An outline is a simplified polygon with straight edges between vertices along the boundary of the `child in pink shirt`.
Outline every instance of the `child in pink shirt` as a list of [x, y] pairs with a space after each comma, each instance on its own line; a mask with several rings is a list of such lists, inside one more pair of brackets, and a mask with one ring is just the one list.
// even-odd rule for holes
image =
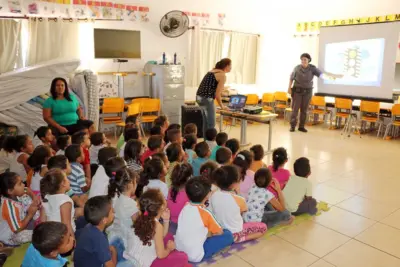
[[171, 174], [171, 188], [169, 191], [167, 202], [167, 206], [170, 211], [171, 215], [170, 219], [173, 223], [177, 223], [180, 212], [189, 200], [185, 190], [185, 186], [187, 182], [193, 175], [193, 170], [190, 164], [186, 163], [180, 163], [175, 166]]
[[[272, 177], [276, 179], [280, 184], [281, 189], [283, 190], [287, 183], [290, 177], [290, 171], [284, 168], [284, 165], [287, 163], [288, 159], [287, 152], [285, 148], [281, 147], [276, 149], [275, 149], [273, 153], [273, 164], [268, 167], [272, 173]], [[269, 191], [273, 193], [276, 198], [278, 195], [275, 189], [270, 185], [268, 188]]]
[[233, 165], [237, 166], [239, 170], [240, 174], [240, 192], [236, 192], [242, 196], [242, 197], [247, 198], [248, 192], [255, 182], [254, 181], [254, 176], [255, 172], [254, 172], [249, 169], [253, 161], [253, 155], [250, 151], [246, 150], [242, 150], [244, 151], [239, 152], [235, 158], [233, 162]]

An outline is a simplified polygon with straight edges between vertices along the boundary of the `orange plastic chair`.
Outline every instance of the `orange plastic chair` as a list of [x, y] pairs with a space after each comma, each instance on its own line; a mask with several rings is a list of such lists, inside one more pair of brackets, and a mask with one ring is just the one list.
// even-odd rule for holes
[[[146, 99], [142, 99], [141, 102], [141, 113], [140, 122], [143, 123], [153, 123], [155, 119], [159, 116], [160, 112], [161, 105], [159, 99], [148, 98]], [[144, 137], [144, 132], [143, 127], [140, 126], [143, 135]]]
[[275, 109], [280, 109], [284, 110], [284, 109], [288, 108], [288, 96], [286, 92], [276, 92], [274, 93], [275, 105]]
[[[346, 119], [347, 119], [351, 116], [352, 110], [352, 102], [350, 99], [336, 98], [335, 99], [335, 120], [339, 118]], [[332, 124], [332, 118], [331, 120], [331, 126]]]
[[309, 119], [311, 122], [318, 114], [318, 118], [321, 114], [323, 117], [324, 123], [326, 120], [326, 115], [330, 114], [330, 112], [331, 111], [327, 110], [326, 104], [325, 97], [319, 96], [312, 96], [312, 98], [310, 102], [308, 114], [310, 118]]
[[[140, 119], [141, 111], [141, 103], [137, 102], [139, 103], [132, 103], [128, 105], [127, 106], [127, 112], [126, 116], [138, 116], [138, 120]], [[125, 122], [122, 122], [117, 124], [118, 127], [125, 127]]]
[[246, 106], [247, 105], [257, 105], [259, 101], [259, 98], [257, 94], [247, 94]]
[[361, 121], [361, 130], [364, 131], [366, 127], [366, 123], [379, 123], [379, 126], [377, 136], [379, 136], [382, 125], [382, 124], [379, 117], [380, 113], [380, 104], [379, 102], [375, 102], [362, 100], [360, 105]]
[[269, 111], [273, 112], [274, 110], [274, 94], [270, 93], [264, 93], [262, 97], [262, 102], [263, 110]]
[[393, 132], [392, 136], [395, 136], [395, 130], [397, 130], [396, 132], [398, 131], [398, 127], [400, 127], [400, 104], [394, 104], [391, 111], [392, 113], [392, 117], [391, 122], [387, 125], [385, 133], [383, 138], [386, 139], [390, 131], [392, 130]]
[[102, 107], [102, 111], [103, 115], [112, 114], [116, 115], [114, 116], [103, 116], [100, 121], [100, 126], [104, 125], [105, 124], [114, 124], [116, 125], [114, 133], [116, 139], [116, 136], [117, 124], [123, 122], [122, 114], [124, 111], [124, 99], [122, 98], [105, 98]]

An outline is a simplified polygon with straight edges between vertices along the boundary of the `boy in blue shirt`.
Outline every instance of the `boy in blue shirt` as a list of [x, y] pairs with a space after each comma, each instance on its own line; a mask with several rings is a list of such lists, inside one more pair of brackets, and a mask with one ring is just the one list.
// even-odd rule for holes
[[90, 181], [85, 177], [85, 173], [81, 164], [84, 158], [83, 150], [81, 146], [77, 144], [74, 144], [67, 147], [65, 151], [65, 155], [68, 159], [71, 165], [71, 174], [68, 175], [68, 179], [70, 183], [71, 190], [73, 190], [74, 194], [79, 196], [85, 193], [90, 187]]
[[197, 144], [196, 143], [195, 150], [197, 156], [198, 157], [193, 159], [191, 164], [193, 169], [193, 175], [195, 176], [199, 176], [200, 174], [200, 168], [202, 164], [206, 162], [209, 158], [211, 153], [210, 149], [208, 145], [205, 141], [204, 141]]
[[216, 135], [216, 144], [217, 144], [211, 151], [210, 161], [211, 160], [216, 161], [216, 154], [219, 148], [224, 147], [228, 139], [228, 135], [224, 132], [221, 132]]
[[34, 229], [32, 237], [32, 243], [29, 247], [23, 260], [22, 267], [35, 267], [39, 266], [44, 267], [61, 267], [66, 265], [67, 260], [59, 255], [71, 251], [74, 245], [74, 238], [70, 234], [65, 224], [58, 222], [45, 222], [40, 224]]

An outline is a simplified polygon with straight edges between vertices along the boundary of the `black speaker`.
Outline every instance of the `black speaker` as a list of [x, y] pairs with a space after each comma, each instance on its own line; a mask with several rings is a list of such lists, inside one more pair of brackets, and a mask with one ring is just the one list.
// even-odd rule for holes
[[192, 123], [196, 124], [197, 128], [197, 137], [199, 138], [203, 138], [205, 134], [206, 126], [206, 119], [205, 112], [204, 108], [197, 105], [182, 105], [181, 108], [181, 123], [182, 131], [184, 128], [186, 124]]

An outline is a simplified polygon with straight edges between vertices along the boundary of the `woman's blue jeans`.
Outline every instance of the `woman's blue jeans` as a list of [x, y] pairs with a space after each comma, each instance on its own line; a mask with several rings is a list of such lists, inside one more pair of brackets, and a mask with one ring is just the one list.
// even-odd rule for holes
[[216, 114], [214, 100], [213, 98], [205, 98], [200, 96], [196, 96], [196, 101], [198, 104], [199, 105], [205, 108], [206, 120], [206, 125], [207, 129], [215, 128], [215, 116]]

